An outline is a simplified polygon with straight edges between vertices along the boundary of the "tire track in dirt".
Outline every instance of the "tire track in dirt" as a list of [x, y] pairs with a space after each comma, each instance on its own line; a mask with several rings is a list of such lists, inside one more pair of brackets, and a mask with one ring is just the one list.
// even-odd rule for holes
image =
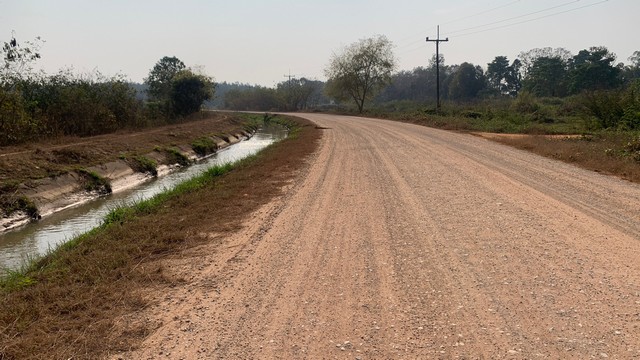
[[380, 120], [312, 114], [303, 115], [326, 129], [319, 152], [308, 169], [283, 197], [258, 212], [242, 232], [193, 252], [192, 258], [175, 260], [175, 277], [184, 278], [185, 283], [156, 298], [157, 308], [148, 316], [163, 324], [131, 358], [334, 358], [342, 359], [419, 358], [640, 358], [640, 237], [636, 218], [640, 211], [640, 188], [636, 185], [569, 166], [470, 136]]

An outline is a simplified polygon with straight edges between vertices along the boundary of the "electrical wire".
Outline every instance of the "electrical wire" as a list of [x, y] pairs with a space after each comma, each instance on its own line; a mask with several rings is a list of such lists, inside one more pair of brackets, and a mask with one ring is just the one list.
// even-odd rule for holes
[[[503, 5], [502, 5], [482, 11], [481, 12], [466, 16], [446, 22], [440, 25], [445, 25], [457, 22], [471, 18], [489, 13], [493, 11], [501, 9], [512, 5], [522, 1], [523, 0], [515, 0]], [[414, 39], [417, 35], [415, 36], [410, 36], [401, 39], [397, 41], [401, 43], [410, 39]], [[413, 41], [412, 42], [400, 47], [407, 47], [415, 44], [422, 41]], [[435, 27], [431, 28], [435, 30]]]
[[501, 29], [530, 22], [546, 18], [562, 14], [575, 11], [586, 8], [598, 5], [610, 1], [608, 0], [603, 0], [598, 2], [582, 6], [575, 8], [546, 15], [514, 23], [496, 27], [481, 30], [474, 32], [466, 33], [455, 36], [460, 37], [472, 35], [485, 32], [490, 31]]
[[558, 5], [540, 10], [533, 12], [517, 16], [501, 20], [485, 24], [466, 28], [454, 31], [451, 31], [446, 34], [450, 35], [455, 34], [462, 32], [466, 32], [466, 31], [484, 27], [506, 22], [513, 20], [518, 19], [548, 11], [573, 4], [582, 1], [580, 0], [574, 0]]
[[[567, 13], [598, 5], [610, 1], [608, 0], [603, 0], [601, 1], [570, 9], [549, 14], [542, 16], [513, 23], [472, 32], [460, 34], [455, 36], [457, 38], [500, 29], [518, 25], [542, 19]], [[488, 26], [523, 17], [551, 10], [569, 4], [577, 2], [581, 0], [573, 1], [567, 3], [531, 13], [483, 25], [478, 27]], [[405, 54], [413, 52], [423, 48], [423, 46], [415, 47], [401, 52], [401, 54]], [[406, 48], [415, 44], [420, 43], [424, 40], [420, 39], [404, 46], [403, 48]], [[447, 33], [448, 36], [453, 33]]]
[[463, 17], [450, 21], [440, 24], [441, 25], [446, 25], [464, 20], [489, 13], [490, 12], [504, 8], [512, 5], [516, 3], [521, 2], [521, 0], [516, 0], [509, 3], [480, 12], [475, 14]]

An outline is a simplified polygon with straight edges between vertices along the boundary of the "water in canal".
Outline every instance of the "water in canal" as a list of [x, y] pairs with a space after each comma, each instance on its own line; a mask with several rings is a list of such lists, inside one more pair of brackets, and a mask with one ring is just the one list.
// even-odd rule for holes
[[182, 169], [160, 178], [154, 179], [132, 188], [94, 200], [79, 206], [67, 209], [49, 216], [20, 228], [0, 235], [0, 274], [7, 269], [16, 269], [27, 259], [39, 256], [78, 235], [88, 231], [100, 225], [105, 215], [112, 209], [118, 206], [136, 201], [147, 199], [203, 172], [210, 167], [239, 160], [255, 153], [274, 142], [285, 137], [287, 133], [284, 128], [277, 126], [265, 126], [257, 131], [252, 138], [233, 145], [206, 159], [187, 168]]

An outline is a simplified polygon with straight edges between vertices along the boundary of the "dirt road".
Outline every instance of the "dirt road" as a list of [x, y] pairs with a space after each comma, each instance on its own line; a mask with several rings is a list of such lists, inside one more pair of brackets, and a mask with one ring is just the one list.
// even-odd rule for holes
[[311, 359], [556, 358], [640, 358], [640, 187], [612, 177], [603, 176], [467, 135], [378, 120], [312, 114], [303, 116], [326, 128], [318, 155], [283, 197], [263, 208], [236, 236], [195, 249], [169, 264], [177, 285], [164, 289], [146, 289], [154, 305], [147, 312], [122, 321], [145, 321], [159, 325], [136, 353], [121, 354], [122, 358], [159, 359], [194, 359], [307, 358]]

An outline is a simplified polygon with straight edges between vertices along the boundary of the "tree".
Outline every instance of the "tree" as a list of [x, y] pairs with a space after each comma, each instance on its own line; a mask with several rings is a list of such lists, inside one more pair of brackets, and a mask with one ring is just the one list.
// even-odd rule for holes
[[165, 56], [156, 63], [145, 80], [145, 83], [149, 85], [148, 94], [153, 100], [160, 101], [168, 101], [172, 90], [172, 80], [178, 73], [186, 68], [185, 64], [182, 61], [175, 57], [169, 57]]
[[453, 75], [449, 88], [449, 97], [456, 100], [470, 100], [478, 96], [478, 93], [485, 88], [486, 82], [482, 68], [469, 63], [465, 62], [459, 65], [457, 70]]
[[187, 69], [181, 71], [174, 75], [171, 81], [171, 86], [170, 99], [173, 114], [177, 116], [185, 116], [199, 111], [204, 101], [211, 99], [214, 94], [214, 90], [215, 86], [211, 78], [205, 75], [195, 73], [191, 70]]
[[621, 84], [620, 74], [622, 69], [613, 65], [617, 57], [605, 47], [592, 47], [587, 50], [582, 50], [571, 59], [570, 68], [569, 90], [573, 93], [577, 93], [586, 90], [613, 89]]
[[384, 35], [371, 38], [363, 39], [347, 47], [338, 54], [334, 54], [325, 70], [325, 74], [328, 78], [326, 89], [328, 95], [340, 101], [349, 99], [354, 101], [360, 114], [364, 108], [365, 101], [374, 97], [384, 86], [390, 82], [391, 75], [396, 66], [396, 62], [392, 50], [392, 44]]
[[497, 91], [501, 94], [508, 93], [508, 90], [506, 80], [508, 76], [509, 71], [509, 62], [506, 56], [496, 56], [494, 60], [490, 63], [488, 65], [486, 76], [490, 87]]
[[624, 67], [623, 73], [623, 77], [625, 84], [631, 83], [636, 79], [640, 79], [640, 51], [635, 51], [632, 56], [628, 57], [630, 64]]
[[559, 97], [567, 95], [567, 87], [568, 65], [561, 57], [540, 57], [535, 59], [527, 73], [526, 77], [523, 81], [523, 88], [535, 95], [541, 97]]
[[41, 58], [40, 51], [41, 46], [44, 41], [38, 36], [34, 42], [25, 42], [26, 46], [21, 46], [16, 39], [13, 32], [10, 41], [3, 44], [1, 52], [0, 73], [0, 83], [6, 85], [10, 83], [13, 85], [18, 80], [24, 77], [25, 74], [30, 72], [32, 63]]
[[522, 76], [526, 78], [529, 74], [537, 59], [542, 58], [559, 58], [562, 62], [567, 63], [571, 60], [572, 56], [571, 52], [563, 48], [559, 48], [553, 49], [550, 47], [546, 47], [544, 48], [535, 48], [525, 52], [521, 52], [518, 56], [519, 61], [520, 59]]

